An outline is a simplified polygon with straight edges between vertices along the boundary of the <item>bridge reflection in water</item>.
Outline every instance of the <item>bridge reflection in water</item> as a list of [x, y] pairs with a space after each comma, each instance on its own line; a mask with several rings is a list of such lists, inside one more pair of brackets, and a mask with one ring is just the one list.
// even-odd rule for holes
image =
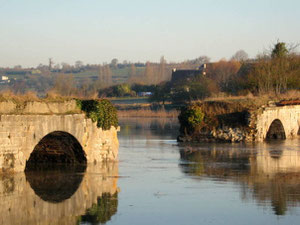
[[281, 142], [263, 143], [254, 147], [242, 145], [243, 150], [240, 150], [238, 145], [229, 145], [225, 148], [224, 145], [209, 145], [213, 147], [208, 148], [204, 146], [189, 146], [181, 147], [180, 154], [180, 167], [182, 172], [197, 180], [208, 179], [231, 182], [239, 185], [241, 190], [241, 195], [243, 200], [249, 200], [256, 199], [257, 204], [261, 206], [266, 206], [271, 205], [273, 210], [276, 215], [285, 215], [287, 211], [293, 207], [300, 206], [300, 151], [296, 150], [300, 140], [295, 140], [293, 147], [285, 145], [292, 142]]
[[89, 222], [93, 224], [98, 223], [106, 224], [117, 211], [118, 203], [118, 189], [117, 185], [118, 177], [118, 163], [102, 163], [104, 164], [90, 165], [87, 167], [70, 167], [66, 170], [56, 170], [36, 172], [30, 171], [13, 175], [8, 175], [0, 177], [0, 196], [1, 200], [0, 205], [0, 224], [77, 224]]

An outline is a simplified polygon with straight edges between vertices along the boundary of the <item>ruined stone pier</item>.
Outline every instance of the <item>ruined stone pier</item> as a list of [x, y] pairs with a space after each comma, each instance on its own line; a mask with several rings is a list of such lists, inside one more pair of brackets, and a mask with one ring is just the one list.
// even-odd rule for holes
[[256, 131], [257, 129], [256, 137], [258, 141], [262, 141], [268, 138], [285, 139], [285, 138], [289, 139], [297, 137], [300, 133], [300, 105], [288, 105], [284, 106], [275, 106], [262, 108], [260, 113], [257, 115], [256, 122]]
[[[270, 139], [291, 139], [300, 137], [300, 105], [282, 105], [273, 103], [266, 106], [262, 106], [255, 108], [243, 108], [238, 111], [231, 110], [231, 111], [218, 114], [213, 117], [218, 122], [217, 125], [206, 128], [187, 135], [183, 132], [178, 138], [179, 141], [188, 142], [215, 142], [213, 141], [222, 142], [261, 142]], [[231, 104], [224, 103], [221, 109], [230, 108]], [[211, 103], [216, 105], [220, 105], [220, 103]]]
[[0, 102], [0, 169], [2, 172], [11, 171], [25, 171], [26, 163], [29, 159], [31, 154], [35, 148], [44, 137], [55, 132], [67, 136], [73, 140], [77, 146], [80, 146], [86, 158], [87, 163], [107, 161], [113, 161], [117, 159], [119, 143], [117, 137], [117, 128], [113, 127], [109, 130], [104, 130], [100, 128], [82, 113], [76, 106], [76, 101], [70, 101], [58, 103], [30, 102], [24, 105], [21, 110], [18, 105], [12, 102]]

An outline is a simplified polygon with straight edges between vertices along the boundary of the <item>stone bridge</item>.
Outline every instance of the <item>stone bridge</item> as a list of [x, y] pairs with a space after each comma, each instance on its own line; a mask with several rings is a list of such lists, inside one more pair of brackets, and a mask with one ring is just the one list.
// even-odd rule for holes
[[109, 130], [103, 130], [100, 128], [77, 109], [75, 100], [70, 102], [54, 103], [32, 102], [26, 104], [21, 111], [17, 105], [12, 102], [5, 102], [0, 103], [0, 169], [3, 171], [24, 171], [26, 166], [31, 159], [38, 160], [54, 160], [55, 156], [60, 156], [59, 163], [69, 162], [74, 160], [80, 163], [85, 162], [91, 163], [105, 161], [116, 160], [118, 153], [118, 148], [117, 129], [113, 127]]
[[256, 141], [262, 141], [266, 139], [289, 139], [297, 137], [300, 133], [300, 105], [288, 105], [284, 106], [275, 106], [262, 108], [260, 113], [258, 113], [256, 120]]

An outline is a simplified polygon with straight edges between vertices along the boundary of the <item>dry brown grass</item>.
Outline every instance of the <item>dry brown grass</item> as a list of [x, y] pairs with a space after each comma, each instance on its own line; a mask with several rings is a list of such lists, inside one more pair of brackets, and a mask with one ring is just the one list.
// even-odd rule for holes
[[204, 101], [233, 101], [242, 100], [242, 101], [246, 100], [250, 101], [253, 100], [257, 101], [258, 100], [267, 101], [265, 100], [271, 101], [290, 100], [300, 99], [300, 90], [290, 90], [285, 93], [279, 94], [277, 94], [273, 92], [262, 94], [255, 96], [250, 92], [246, 95], [234, 96], [228, 95], [225, 93], [219, 93], [219, 94], [205, 99]]
[[161, 118], [177, 118], [179, 114], [180, 113], [176, 110], [172, 110], [168, 111], [164, 110], [158, 110], [156, 111], [148, 109], [142, 109], [138, 110], [118, 110], [118, 116], [121, 117], [136, 117]]
[[250, 92], [246, 95], [236, 96], [227, 95], [224, 93], [219, 94], [211, 97], [206, 98], [205, 101], [224, 101], [235, 100], [239, 100], [248, 99], [249, 100], [257, 98]]
[[75, 98], [75, 96], [63, 96], [59, 94], [55, 91], [53, 90], [51, 90], [46, 93], [46, 97], [42, 99], [44, 100], [42, 101], [51, 102], [60, 102], [70, 100]]
[[193, 103], [197, 104], [202, 105], [205, 111], [210, 114], [218, 114], [229, 113], [232, 111], [238, 111], [246, 109], [255, 109], [259, 108], [264, 105], [268, 105], [270, 101], [271, 102], [279, 102], [283, 100], [300, 100], [300, 91], [296, 90], [292, 90], [285, 93], [279, 95], [274, 93], [270, 93], [262, 94], [258, 96], [254, 96], [254, 95], [250, 93], [245, 96], [229, 96], [221, 95], [208, 98], [202, 101], [197, 101]]
[[5, 90], [7, 91], [0, 92], [0, 101], [11, 101], [18, 102], [35, 101], [39, 101], [39, 98], [38, 98], [36, 93], [31, 91], [25, 92], [27, 93], [20, 95], [22, 94], [16, 94], [9, 90]]
[[75, 94], [67, 96], [64, 96], [60, 94], [56, 91], [52, 89], [46, 93], [46, 97], [42, 99], [45, 101], [63, 101], [75, 99], [92, 99], [94, 100], [99, 99], [98, 94], [97, 92], [94, 92], [87, 96], [86, 96], [79, 94]]
[[35, 101], [44, 102], [63, 102], [65, 101], [74, 99], [76, 97], [68, 97], [62, 96], [51, 91], [47, 93], [46, 97], [44, 98], [39, 98], [35, 92], [29, 91], [24, 94], [16, 94], [10, 90], [6, 90], [1, 92], [0, 93], [0, 101], [12, 101], [16, 103], [21, 104], [25, 102]]
[[300, 98], [300, 91], [298, 90], [291, 90], [283, 94], [279, 95], [280, 100], [299, 100]]

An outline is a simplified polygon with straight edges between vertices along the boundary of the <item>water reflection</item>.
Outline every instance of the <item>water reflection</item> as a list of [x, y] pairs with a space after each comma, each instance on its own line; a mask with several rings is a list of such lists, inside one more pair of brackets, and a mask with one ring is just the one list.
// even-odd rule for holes
[[239, 185], [241, 192], [241, 196], [243, 200], [248, 200], [255, 199], [259, 206], [266, 206], [270, 205], [276, 215], [284, 215], [293, 207], [300, 206], [300, 152], [296, 150], [299, 145], [299, 140], [268, 143], [263, 143], [259, 145], [250, 146], [244, 145], [208, 145], [211, 147], [201, 146], [189, 146], [181, 147], [180, 154], [181, 161], [180, 164], [181, 171], [195, 179], [213, 179], [219, 181], [223, 181], [232, 182]]
[[90, 208], [86, 210], [86, 213], [78, 218], [77, 223], [77, 224], [84, 223], [86, 224], [88, 222], [92, 224], [104, 224], [111, 219], [112, 216], [117, 212], [118, 202], [118, 192], [116, 192], [116, 193], [112, 195], [111, 193], [105, 193], [100, 197], [97, 198], [97, 202], [93, 204]]
[[176, 118], [121, 118], [118, 124], [122, 127], [121, 128], [120, 136], [124, 138], [125, 137], [131, 136], [137, 139], [140, 135], [141, 136], [145, 138], [154, 138], [152, 137], [160, 138], [166, 135], [170, 136], [174, 139], [176, 139], [179, 133], [179, 128], [178, 119]]
[[89, 165], [85, 170], [74, 168], [62, 171], [60, 170], [36, 172], [29, 172], [0, 177], [0, 215], [0, 224], [95, 224], [99, 222], [103, 224], [110, 220], [113, 215], [117, 212], [118, 202], [118, 189], [117, 185], [118, 177], [118, 165], [115, 163], [104, 163], [96, 165]]
[[58, 167], [51, 169], [47, 168], [47, 170], [35, 171], [25, 171], [26, 178], [34, 192], [42, 199], [49, 202], [58, 203], [70, 198], [78, 189], [82, 181], [86, 167], [85, 165], [79, 166], [68, 165], [68, 167], [55, 165]]

